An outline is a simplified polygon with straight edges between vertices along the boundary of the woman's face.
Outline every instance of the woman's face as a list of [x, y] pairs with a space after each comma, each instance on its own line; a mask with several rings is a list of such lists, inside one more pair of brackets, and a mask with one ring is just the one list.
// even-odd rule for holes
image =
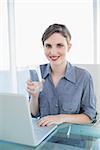
[[44, 49], [45, 55], [49, 61], [52, 65], [61, 65], [61, 64], [65, 63], [66, 59], [66, 55], [70, 48], [69, 44], [67, 43], [66, 38], [65, 38], [59, 33], [55, 33], [51, 35], [48, 39], [44, 41]]

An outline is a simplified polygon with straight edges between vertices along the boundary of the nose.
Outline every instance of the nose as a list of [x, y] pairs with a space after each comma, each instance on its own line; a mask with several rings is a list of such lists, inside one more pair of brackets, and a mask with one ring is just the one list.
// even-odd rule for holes
[[55, 47], [54, 46], [51, 50], [51, 54], [53, 55], [57, 54], [57, 51]]

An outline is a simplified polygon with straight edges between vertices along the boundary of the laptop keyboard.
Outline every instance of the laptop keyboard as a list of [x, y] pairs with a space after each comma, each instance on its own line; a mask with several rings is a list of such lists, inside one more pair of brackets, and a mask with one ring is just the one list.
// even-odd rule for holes
[[[34, 127], [33, 130], [35, 127], [35, 131], [41, 133], [39, 132], [43, 132], [46, 133], [52, 129], [55, 125], [47, 127], [47, 126], [42, 127], [38, 125], [38, 123], [39, 119], [33, 118], [32, 117], [32, 122]], [[37, 134], [38, 134], [38, 133], [37, 132]]]

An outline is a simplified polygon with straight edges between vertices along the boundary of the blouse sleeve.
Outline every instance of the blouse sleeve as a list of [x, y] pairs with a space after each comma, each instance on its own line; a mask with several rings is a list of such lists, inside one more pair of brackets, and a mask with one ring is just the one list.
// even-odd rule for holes
[[83, 113], [90, 117], [93, 122], [97, 121], [96, 120], [96, 113], [97, 115], [96, 110], [96, 97], [94, 91], [93, 80], [90, 74], [89, 75], [85, 80], [84, 85], [82, 97], [81, 106], [82, 113]]

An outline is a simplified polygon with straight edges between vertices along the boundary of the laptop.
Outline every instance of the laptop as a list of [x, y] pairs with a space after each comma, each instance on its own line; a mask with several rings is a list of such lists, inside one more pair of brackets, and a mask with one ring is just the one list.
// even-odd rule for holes
[[40, 144], [45, 138], [57, 128], [57, 125], [53, 125], [49, 127], [42, 127], [38, 126], [37, 121], [38, 123], [38, 119], [32, 119], [30, 112], [29, 107], [28, 101], [27, 101], [25, 96], [20, 94], [3, 93], [1, 94], [0, 95], [0, 140], [8, 141], [21, 144], [32, 146], [36, 146]]

